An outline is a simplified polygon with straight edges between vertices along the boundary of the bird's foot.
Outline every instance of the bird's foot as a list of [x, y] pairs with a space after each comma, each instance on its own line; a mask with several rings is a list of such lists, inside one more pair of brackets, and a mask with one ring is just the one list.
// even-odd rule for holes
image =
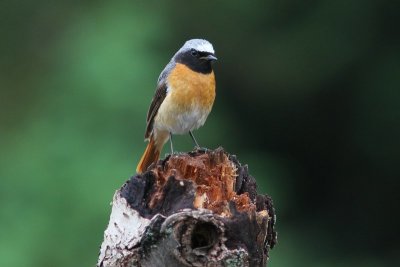
[[168, 156], [166, 155], [174, 156], [180, 154], [179, 152], [175, 151], [171, 151], [171, 152], [164, 155]]
[[208, 153], [207, 152], [209, 149], [205, 147], [196, 146], [194, 147], [196, 152], [204, 153]]

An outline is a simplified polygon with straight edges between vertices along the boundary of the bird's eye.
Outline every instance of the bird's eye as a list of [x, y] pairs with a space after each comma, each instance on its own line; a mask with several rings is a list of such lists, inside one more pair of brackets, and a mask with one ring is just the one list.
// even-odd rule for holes
[[195, 57], [196, 57], [200, 54], [199, 53], [197, 50], [193, 49], [191, 51], [191, 55]]

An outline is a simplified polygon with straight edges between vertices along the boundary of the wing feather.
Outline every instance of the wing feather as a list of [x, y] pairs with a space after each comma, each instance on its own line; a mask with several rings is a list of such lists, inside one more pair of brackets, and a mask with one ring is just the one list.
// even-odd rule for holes
[[153, 129], [154, 119], [157, 114], [158, 111], [167, 94], [167, 84], [165, 83], [161, 83], [157, 88], [154, 96], [147, 114], [147, 124], [145, 134], [145, 139], [149, 138], [150, 135]]
[[147, 122], [145, 134], [145, 139], [149, 138], [153, 130], [154, 120], [155, 116], [156, 116], [159, 109], [167, 94], [168, 83], [167, 82], [168, 76], [171, 72], [172, 70], [175, 66], [174, 58], [172, 58], [170, 62], [169, 62], [161, 73], [158, 79], [157, 84], [157, 88], [155, 94], [153, 98], [147, 114]]

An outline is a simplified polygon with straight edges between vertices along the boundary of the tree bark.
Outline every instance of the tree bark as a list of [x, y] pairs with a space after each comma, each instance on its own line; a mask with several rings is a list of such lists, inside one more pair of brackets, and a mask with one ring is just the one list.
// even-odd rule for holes
[[114, 195], [110, 220], [104, 236], [97, 265], [98, 267], [163, 266], [266, 266], [269, 251], [276, 244], [275, 213], [270, 196], [257, 194], [255, 179], [249, 174], [247, 165], [242, 166], [235, 156], [225, 153], [222, 148], [210, 151], [197, 150], [187, 153], [170, 155], [149, 167], [146, 172], [131, 177]]

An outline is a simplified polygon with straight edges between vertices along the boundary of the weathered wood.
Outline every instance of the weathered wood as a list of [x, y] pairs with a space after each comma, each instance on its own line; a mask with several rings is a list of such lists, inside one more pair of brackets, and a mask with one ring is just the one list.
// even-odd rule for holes
[[276, 244], [275, 217], [271, 197], [257, 194], [255, 180], [248, 172], [247, 166], [242, 166], [235, 157], [224, 152], [222, 148], [211, 151], [198, 150], [187, 153], [170, 155], [149, 168], [145, 173], [135, 175], [115, 193], [110, 221], [105, 233], [97, 266], [119, 266], [124, 267], [135, 266], [266, 266], [269, 250]]

